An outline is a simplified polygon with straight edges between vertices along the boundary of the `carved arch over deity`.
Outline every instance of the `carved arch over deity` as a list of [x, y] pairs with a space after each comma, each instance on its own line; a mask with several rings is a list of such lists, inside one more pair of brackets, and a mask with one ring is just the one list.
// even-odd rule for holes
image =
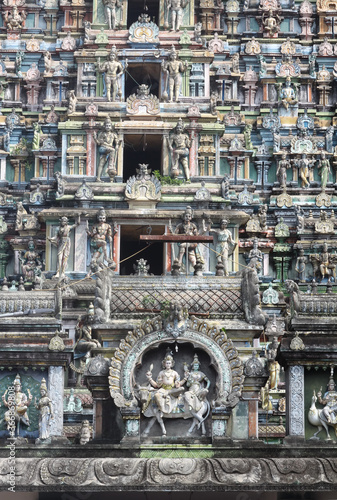
[[[116, 350], [111, 361], [109, 381], [110, 393], [117, 407], [119, 407], [125, 422], [125, 435], [140, 438], [140, 407], [145, 417], [156, 418], [162, 429], [162, 435], [166, 434], [165, 428], [162, 424], [162, 419], [179, 418], [186, 419], [191, 417], [186, 414], [186, 401], [184, 410], [184, 399], [188, 402], [192, 415], [201, 424], [212, 414], [212, 424], [208, 434], [219, 437], [226, 437], [226, 425], [223, 425], [240, 399], [244, 380], [243, 364], [231, 340], [227, 338], [225, 331], [205, 321], [200, 320], [194, 316], [189, 318], [186, 310], [179, 304], [171, 303], [170, 313], [167, 319], [162, 315], [146, 321], [127, 335]], [[146, 356], [146, 365], [151, 361], [151, 353], [161, 352], [168, 344], [170, 352], [163, 360], [163, 371], [158, 374], [157, 381], [152, 380], [152, 363], [146, 375], [149, 384], [144, 388], [145, 376], [138, 380], [137, 368], [141, 367]], [[200, 385], [199, 389], [203, 394], [204, 398], [197, 407], [201, 414], [194, 414], [190, 402], [192, 381], [187, 378], [197, 374]], [[166, 404], [171, 396], [180, 398], [181, 408], [171, 410], [171, 404], [166, 412], [155, 402], [159, 391], [165, 392]], [[168, 356], [171, 362], [170, 370], [176, 361], [178, 370], [170, 372], [175, 378], [171, 387], [158, 383], [165, 370], [165, 361]], [[208, 359], [215, 375], [210, 383], [206, 371], [207, 367], [199, 364], [197, 352]], [[182, 370], [181, 350], [186, 353], [186, 346], [189, 346], [188, 361], [191, 365], [191, 372], [184, 365], [184, 374]], [[140, 394], [141, 390], [147, 390], [147, 400], [146, 405]], [[154, 404], [154, 415], [146, 411], [150, 404]], [[159, 433], [157, 425], [154, 433]], [[160, 414], [158, 419], [156, 415], [157, 410]], [[200, 406], [204, 403], [204, 411]], [[144, 435], [149, 433], [145, 430]]]

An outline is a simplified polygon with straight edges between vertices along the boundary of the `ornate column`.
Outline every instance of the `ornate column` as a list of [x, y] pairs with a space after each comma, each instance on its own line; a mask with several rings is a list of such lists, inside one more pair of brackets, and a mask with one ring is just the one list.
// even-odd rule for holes
[[287, 414], [287, 436], [295, 438], [304, 439], [305, 435], [305, 424], [304, 420], [305, 416], [304, 409], [304, 367], [299, 365], [295, 366], [290, 366], [286, 371], [286, 377], [287, 389], [286, 394], [287, 402], [286, 400]]

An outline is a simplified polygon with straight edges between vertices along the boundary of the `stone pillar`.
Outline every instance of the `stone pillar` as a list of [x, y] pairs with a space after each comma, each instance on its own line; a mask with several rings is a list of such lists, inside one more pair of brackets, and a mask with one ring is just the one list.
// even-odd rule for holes
[[304, 405], [304, 367], [299, 365], [295, 366], [291, 366], [287, 369], [286, 374], [287, 392], [286, 390], [287, 424], [287, 436], [293, 438], [304, 439], [305, 435], [305, 425], [304, 418], [305, 420]]
[[258, 437], [258, 398], [249, 400], [248, 405], [249, 418], [248, 431], [248, 435], [249, 439], [257, 439]]
[[223, 408], [214, 408], [212, 411], [212, 442], [218, 442], [228, 438], [227, 433], [227, 427], [229, 416], [230, 418], [231, 411], [227, 411]]
[[76, 227], [75, 232], [75, 243], [74, 247], [75, 251], [74, 266], [74, 271], [81, 272], [86, 272], [87, 243], [86, 226], [86, 222], [82, 221], [79, 226]]
[[48, 378], [49, 396], [53, 403], [53, 408], [54, 418], [50, 420], [50, 436], [62, 436], [63, 428], [63, 405], [64, 383], [64, 368], [61, 366], [50, 366], [48, 372]]

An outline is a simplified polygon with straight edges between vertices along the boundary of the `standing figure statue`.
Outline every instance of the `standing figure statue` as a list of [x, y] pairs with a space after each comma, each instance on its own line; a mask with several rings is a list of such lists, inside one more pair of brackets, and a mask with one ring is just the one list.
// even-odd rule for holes
[[167, 140], [169, 149], [171, 154], [171, 173], [172, 177], [177, 178], [180, 172], [179, 168], [179, 164], [182, 166], [187, 182], [190, 182], [189, 159], [189, 152], [191, 145], [191, 141], [188, 135], [184, 130], [184, 126], [181, 118], [179, 118], [178, 122], [172, 133], [169, 136]]
[[278, 342], [277, 337], [273, 337], [272, 342], [268, 345], [266, 353], [268, 362], [269, 374], [269, 386], [271, 390], [277, 390], [279, 381], [279, 377], [280, 367], [279, 363], [276, 361], [276, 357], [279, 343]]
[[304, 254], [304, 250], [302, 247], [299, 252], [299, 256], [297, 257], [295, 269], [298, 274], [298, 278], [300, 282], [304, 282], [306, 281], [305, 274], [307, 259], [307, 258]]
[[[20, 376], [21, 375], [17, 374], [13, 384], [14, 388], [14, 395], [9, 395], [6, 401], [6, 396], [9, 391], [9, 389], [6, 390], [2, 397], [2, 400], [5, 407], [10, 409], [4, 413], [4, 421], [7, 425], [7, 429], [12, 435], [13, 431], [14, 423], [15, 421], [15, 427], [16, 435], [19, 436], [20, 428], [20, 424], [23, 424], [28, 427], [30, 424], [28, 415], [27, 410], [32, 400], [32, 395], [29, 389], [27, 389], [28, 397], [22, 392], [22, 388]], [[14, 412], [12, 411], [14, 406]], [[13, 419], [13, 413], [14, 415], [14, 421]]]
[[171, 20], [170, 31], [179, 31], [183, 19], [184, 11], [190, 0], [165, 0], [166, 6], [165, 15], [165, 19], [164, 28], [169, 26], [168, 20], [169, 14], [169, 10], [171, 13]]
[[100, 158], [99, 163], [97, 170], [97, 181], [100, 181], [103, 173], [106, 169], [112, 179], [117, 173], [116, 164], [117, 156], [116, 152], [117, 152], [120, 141], [111, 121], [109, 116], [104, 123], [103, 130], [98, 133], [94, 132], [94, 139], [96, 143], [99, 147]]
[[224, 275], [227, 276], [229, 275], [228, 266], [228, 261], [229, 255], [231, 255], [238, 244], [233, 240], [231, 232], [227, 228], [228, 222], [226, 219], [222, 219], [220, 223], [220, 229], [210, 229], [209, 232], [217, 234], [217, 246], [216, 244], [217, 260], [218, 264], [222, 264], [224, 269]]
[[280, 161], [279, 159], [276, 175], [281, 188], [287, 187], [286, 186], [287, 178], [287, 169], [291, 168], [291, 165], [289, 160], [287, 160], [287, 155], [286, 153], [282, 153], [282, 158]]
[[[93, 226], [91, 231], [87, 228], [87, 233], [91, 238], [90, 244], [93, 254], [92, 252], [91, 264], [96, 264], [100, 257], [102, 256], [103, 263], [104, 265], [104, 261], [110, 264], [114, 264], [113, 258], [113, 246], [112, 244], [114, 235], [117, 231], [116, 227], [113, 231], [111, 225], [106, 222], [106, 214], [104, 208], [101, 208], [97, 215], [97, 224]], [[108, 252], [108, 243], [109, 245], [109, 255]]]
[[163, 369], [159, 373], [156, 381], [153, 380], [152, 375], [152, 364], [150, 369], [146, 374], [147, 379], [153, 388], [158, 389], [155, 393], [153, 397], [158, 408], [161, 413], [170, 414], [177, 408], [180, 399], [179, 396], [185, 391], [181, 386], [186, 380], [180, 381], [180, 376], [173, 368], [175, 363], [170, 349], [168, 348], [166, 355], [162, 362]]
[[185, 392], [184, 397], [189, 406], [189, 409], [198, 412], [202, 408], [204, 400], [206, 399], [210, 385], [210, 381], [206, 375], [200, 370], [200, 363], [197, 355], [195, 353], [191, 368], [191, 371], [188, 371], [186, 364], [185, 367], [184, 378], [181, 382], [181, 386], [186, 379], [186, 385], [189, 390]]
[[34, 122], [33, 124], [34, 136], [33, 134], [32, 149], [35, 150], [39, 150], [40, 146], [40, 142], [42, 131], [40, 124], [38, 122]]
[[49, 427], [50, 425], [50, 420], [54, 418], [53, 413], [52, 402], [48, 395], [47, 387], [46, 384], [46, 380], [43, 378], [41, 382], [40, 389], [40, 393], [41, 397], [37, 403], [35, 397], [35, 406], [39, 411], [39, 441], [48, 439], [50, 436], [50, 431]]
[[[179, 243], [179, 249], [178, 262], [181, 267], [183, 258], [186, 253], [186, 247], [188, 254], [188, 260], [194, 268], [198, 262], [199, 263], [204, 266], [204, 260], [199, 247], [198, 243]], [[193, 212], [191, 207], [187, 206], [184, 214], [184, 218], [182, 223], [178, 224], [174, 231], [171, 225], [171, 220], [169, 225], [169, 229], [172, 234], [199, 235], [198, 228], [196, 224], [192, 222]], [[186, 261], [186, 268], [188, 267], [188, 263]], [[205, 226], [203, 229], [206, 230]]]
[[[185, 60], [185, 62], [179, 60], [174, 46], [173, 46], [169, 56], [169, 61], [162, 61], [162, 68], [165, 73], [166, 72], [165, 90], [163, 93], [163, 99], [166, 100], [169, 98], [169, 102], [178, 102], [182, 80], [182, 74], [187, 70], [188, 64]], [[169, 94], [167, 91], [167, 86], [169, 89]]]
[[68, 105], [68, 114], [72, 114], [76, 112], [77, 98], [74, 90], [70, 90], [68, 93], [69, 104]]
[[64, 278], [67, 266], [68, 260], [70, 254], [71, 242], [69, 234], [74, 229], [80, 224], [80, 216], [75, 224], [71, 225], [68, 224], [68, 218], [64, 216], [60, 218], [60, 225], [58, 229], [57, 233], [53, 238], [48, 237], [48, 239], [53, 245], [57, 246], [57, 270], [54, 278]]
[[254, 237], [253, 243], [253, 247], [250, 251], [248, 255], [248, 259], [249, 267], [255, 268], [256, 271], [259, 276], [263, 275], [262, 274], [263, 264], [263, 256], [261, 251], [259, 250], [258, 245], [258, 239]]
[[308, 187], [310, 185], [309, 178], [309, 169], [315, 164], [316, 160], [314, 159], [310, 160], [308, 159], [306, 154], [302, 154], [302, 155], [301, 159], [296, 159], [291, 162], [295, 164], [295, 166], [299, 168], [299, 176], [302, 182], [301, 183], [301, 187], [304, 188]]
[[97, 68], [98, 72], [105, 74], [105, 79], [107, 100], [110, 102], [114, 102], [121, 97], [120, 80], [124, 72], [124, 69], [122, 65], [118, 60], [117, 56], [116, 47], [114, 46], [111, 51], [108, 57], [108, 60], [101, 64], [100, 59], [98, 57]]
[[118, 0], [103, 0], [105, 15], [105, 22], [108, 24], [109, 30], [115, 30], [117, 25], [117, 21], [116, 10], [122, 7], [122, 3]]
[[329, 159], [326, 158], [326, 153], [322, 151], [321, 156], [321, 157], [318, 161], [318, 171], [321, 178], [321, 185], [322, 191], [325, 191], [326, 187], [327, 184], [329, 180], [330, 168], [330, 164]]

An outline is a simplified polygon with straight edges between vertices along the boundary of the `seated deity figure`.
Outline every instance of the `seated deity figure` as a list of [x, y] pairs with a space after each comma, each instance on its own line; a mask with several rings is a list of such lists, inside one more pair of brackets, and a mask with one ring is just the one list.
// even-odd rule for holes
[[15, 4], [12, 8], [12, 13], [10, 13], [7, 10], [4, 14], [4, 18], [7, 29], [12, 30], [18, 30], [24, 27], [25, 26], [25, 22], [27, 15], [25, 11], [19, 12], [18, 8]]
[[210, 386], [210, 381], [206, 375], [200, 370], [200, 365], [199, 360], [197, 355], [195, 353], [190, 372], [187, 369], [187, 365], [184, 374], [184, 378], [181, 382], [182, 386], [186, 379], [186, 386], [189, 390], [184, 393], [184, 397], [189, 406], [192, 411], [197, 412], [200, 410], [207, 395], [209, 391], [208, 390]]
[[278, 14], [274, 14], [272, 10], [269, 10], [268, 15], [267, 13], [263, 13], [262, 20], [263, 25], [263, 29], [270, 37], [274, 37], [280, 30], [280, 26], [279, 25], [281, 21], [280, 15], [279, 17]]
[[168, 85], [169, 91], [169, 102], [178, 102], [182, 80], [182, 75], [186, 70], [188, 66], [187, 61], [183, 62], [179, 60], [174, 46], [170, 52], [169, 61], [163, 61], [162, 66], [163, 71], [167, 74], [166, 78], [165, 91], [163, 94], [163, 98], [166, 99], [168, 98], [167, 87]]
[[104, 7], [105, 13], [105, 22], [108, 24], [109, 30], [115, 30], [117, 25], [116, 21], [117, 19], [116, 14], [118, 13], [115, 11], [123, 6], [119, 0], [103, 0]]
[[189, 152], [191, 145], [191, 141], [188, 135], [184, 130], [184, 126], [180, 117], [178, 122], [172, 133], [168, 136], [168, 145], [171, 155], [171, 175], [175, 178], [179, 176], [179, 164], [182, 166], [187, 182], [190, 182], [189, 159]]
[[40, 260], [40, 256], [38, 252], [36, 252], [35, 247], [34, 241], [30, 240], [28, 243], [28, 249], [26, 252], [22, 252], [23, 255], [18, 259], [21, 261], [22, 266], [22, 270], [24, 277], [25, 281], [34, 282], [35, 280], [37, 269], [41, 270], [42, 266], [42, 261]]
[[168, 349], [165, 357], [162, 362], [163, 369], [159, 372], [156, 382], [152, 377], [152, 365], [146, 375], [147, 378], [152, 387], [158, 390], [154, 393], [154, 399], [160, 411], [164, 414], [170, 414], [177, 410], [179, 401], [181, 401], [180, 396], [184, 391], [182, 384], [186, 382], [186, 379], [180, 380], [180, 376], [173, 368], [175, 363], [171, 351]]
[[285, 82], [285, 86], [283, 88], [281, 83], [280, 85], [279, 83], [279, 94], [281, 102], [284, 108], [287, 110], [289, 109], [289, 106], [293, 106], [297, 104], [298, 103], [298, 99], [297, 98], [296, 93], [291, 83], [291, 78], [287, 77]]
[[[11, 434], [14, 433], [14, 423], [15, 421], [15, 431], [18, 436], [20, 429], [20, 424], [23, 424], [28, 427], [30, 424], [29, 418], [27, 412], [27, 410], [32, 400], [32, 395], [29, 389], [27, 389], [28, 397], [22, 391], [21, 379], [19, 374], [17, 374], [13, 384], [14, 388], [14, 395], [9, 394], [9, 395], [6, 401], [6, 396], [9, 391], [8, 388], [2, 396], [2, 400], [5, 407], [10, 409], [4, 413], [4, 421], [7, 425], [7, 429]], [[13, 419], [13, 406], [14, 408], [14, 421]]]
[[[91, 238], [90, 244], [93, 254], [92, 252], [91, 264], [94, 263], [96, 264], [101, 256], [104, 261], [110, 264], [114, 264], [113, 257], [113, 247], [112, 243], [114, 234], [116, 233], [116, 229], [112, 230], [111, 225], [106, 222], [106, 214], [104, 208], [101, 208], [97, 215], [97, 223], [93, 227], [91, 231], [87, 228], [87, 233]], [[109, 244], [110, 251], [108, 256], [108, 243]]]
[[217, 234], [217, 246], [216, 244], [217, 260], [218, 264], [222, 264], [224, 267], [224, 275], [227, 276], [229, 275], [228, 266], [228, 258], [233, 252], [237, 244], [233, 239], [231, 232], [227, 228], [228, 222], [226, 219], [222, 219], [220, 223], [220, 229], [210, 229], [209, 232]]
[[75, 350], [75, 359], [83, 356], [89, 357], [91, 350], [102, 346], [97, 340], [92, 338], [92, 326], [94, 319], [94, 308], [92, 302], [89, 306], [87, 314], [84, 316], [79, 316], [77, 322], [75, 329], [76, 333], [77, 340], [74, 348]]
[[105, 74], [105, 79], [107, 99], [110, 103], [110, 101], [114, 102], [118, 96], [119, 99], [121, 95], [120, 84], [120, 79], [124, 72], [124, 69], [122, 65], [118, 60], [117, 56], [116, 47], [113, 47], [108, 57], [108, 60], [101, 64], [100, 58], [98, 58], [97, 67], [98, 72]]
[[171, 25], [170, 27], [171, 31], [179, 31], [183, 19], [184, 11], [190, 0], [165, 0], [166, 6], [166, 19], [165, 26], [167, 27], [168, 23], [167, 21], [169, 10], [171, 13]]
[[[188, 260], [194, 268], [198, 262], [204, 265], [204, 260], [202, 255], [200, 251], [199, 244], [190, 242], [192, 243], [179, 243], [179, 250], [178, 261], [181, 266], [182, 262], [184, 256], [186, 252], [186, 246], [188, 253]], [[192, 222], [193, 213], [192, 208], [188, 206], [185, 211], [184, 218], [182, 223], [178, 224], [174, 230], [173, 229], [170, 222], [169, 229], [172, 234], [199, 235], [198, 228], [196, 224]], [[186, 262], [186, 267], [188, 264]]]
[[334, 380], [333, 379], [333, 372], [332, 375], [327, 386], [327, 390], [322, 399], [322, 386], [317, 395], [318, 401], [323, 405], [325, 405], [322, 411], [328, 422], [333, 424], [337, 424], [337, 394]]
[[291, 166], [291, 165], [288, 159], [287, 161], [287, 157], [286, 153], [282, 153], [282, 158], [283, 159], [279, 160], [276, 175], [281, 188], [285, 187], [286, 186], [287, 178], [287, 171]]
[[105, 121], [103, 126], [103, 130], [98, 133], [94, 132], [94, 139], [96, 143], [99, 147], [100, 158], [97, 170], [97, 181], [100, 181], [104, 171], [107, 170], [110, 176], [112, 177], [117, 174], [116, 165], [116, 153], [118, 149], [120, 142], [117, 135], [109, 116]]

